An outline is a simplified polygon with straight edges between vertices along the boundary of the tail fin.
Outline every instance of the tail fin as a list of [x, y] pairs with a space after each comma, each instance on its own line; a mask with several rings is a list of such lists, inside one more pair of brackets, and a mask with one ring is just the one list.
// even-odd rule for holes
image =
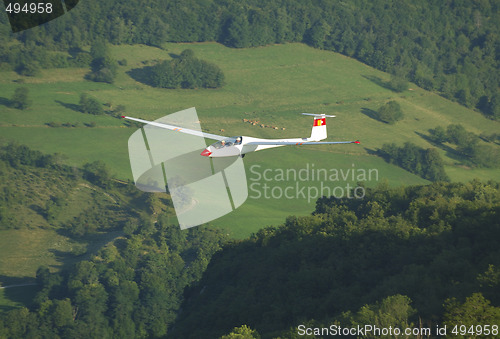
[[314, 121], [312, 129], [310, 139], [309, 137], [308, 141], [318, 141], [323, 140], [327, 138], [326, 119], [326, 117], [336, 117], [333, 115], [318, 114], [302, 113], [304, 115], [314, 116]]

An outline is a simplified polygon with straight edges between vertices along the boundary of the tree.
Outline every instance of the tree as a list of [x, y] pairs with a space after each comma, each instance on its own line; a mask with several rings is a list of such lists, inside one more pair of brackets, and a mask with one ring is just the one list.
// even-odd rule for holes
[[22, 110], [26, 109], [31, 106], [32, 102], [28, 97], [29, 93], [29, 92], [28, 88], [24, 87], [18, 87], [20, 88], [16, 88], [14, 95], [12, 96], [11, 103], [12, 107]]
[[468, 147], [472, 144], [477, 143], [477, 137], [472, 133], [467, 132], [464, 127], [460, 124], [449, 124], [446, 132], [449, 141], [455, 144], [460, 147], [464, 148]]
[[[467, 297], [465, 302], [461, 304], [454, 298], [446, 300], [444, 305], [445, 309], [444, 318], [444, 324], [448, 325], [452, 330], [455, 325], [464, 325], [468, 330], [471, 326], [484, 325], [500, 324], [500, 308], [498, 307], [491, 306], [489, 300], [485, 299], [481, 293], [475, 293], [468, 297]], [[458, 338], [464, 338], [469, 337], [468, 335], [459, 335]]]
[[378, 109], [377, 114], [378, 119], [389, 124], [393, 124], [403, 118], [403, 114], [400, 105], [395, 101], [389, 101], [389, 102], [382, 106]]
[[85, 172], [84, 177], [91, 182], [99, 186], [104, 188], [108, 187], [111, 183], [110, 184], [111, 175], [110, 171], [104, 163], [100, 161], [95, 161], [91, 163], [86, 163], [83, 167]]
[[433, 181], [449, 181], [449, 178], [446, 173], [444, 169], [443, 161], [438, 152], [435, 148], [430, 148], [425, 150], [423, 160], [425, 166], [423, 175], [427, 179]]
[[260, 337], [258, 334], [256, 330], [252, 330], [251, 328], [246, 325], [242, 325], [242, 326], [234, 328], [230, 334], [221, 336], [220, 339], [259, 339]]
[[249, 24], [247, 18], [244, 14], [240, 14], [235, 16], [230, 19], [226, 35], [225, 42], [228, 45], [237, 48], [242, 48], [249, 47], [250, 41]]
[[406, 90], [408, 90], [409, 85], [408, 82], [405, 77], [405, 73], [403, 68], [401, 67], [395, 67], [391, 73], [391, 78], [389, 82], [389, 86], [395, 91], [398, 92], [402, 92]]
[[113, 115], [119, 117], [125, 114], [126, 108], [124, 105], [117, 105], [113, 111]]
[[116, 76], [118, 66], [116, 61], [110, 55], [106, 43], [100, 40], [94, 42], [91, 47], [91, 53], [92, 59], [91, 64], [92, 72], [87, 75], [87, 78], [93, 81], [102, 82], [113, 83]]
[[100, 115], [104, 114], [104, 110], [101, 103], [96, 99], [92, 97], [85, 93], [82, 93], [80, 97], [80, 110], [84, 113], [86, 113], [96, 115]]
[[441, 126], [437, 126], [436, 128], [432, 129], [429, 130], [432, 136], [433, 141], [437, 142], [438, 143], [443, 143], [448, 141], [448, 138], [446, 130]]
[[[395, 296], [390, 296], [373, 305], [364, 305], [355, 315], [351, 317], [351, 325], [355, 326], [372, 325], [381, 328], [406, 328], [414, 326], [408, 319], [417, 312], [411, 307], [411, 300], [407, 296], [399, 295], [393, 295]], [[378, 338], [378, 335], [368, 334], [367, 333], [366, 338]]]
[[204, 88], [218, 88], [224, 85], [224, 75], [221, 69], [215, 64], [196, 58], [192, 50], [188, 49], [182, 52], [179, 58], [162, 62], [150, 68], [152, 86], [164, 88], [187, 88], [191, 89], [203, 87]]
[[495, 119], [500, 119], [500, 92], [499, 94], [498, 92], [494, 94], [490, 101], [489, 106], [489, 112], [491, 116]]

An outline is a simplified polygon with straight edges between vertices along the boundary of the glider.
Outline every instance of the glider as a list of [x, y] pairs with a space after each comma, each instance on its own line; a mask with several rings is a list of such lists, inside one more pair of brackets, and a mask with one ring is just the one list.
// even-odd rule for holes
[[239, 156], [244, 157], [246, 153], [258, 151], [271, 148], [289, 145], [311, 145], [334, 144], [360, 144], [360, 141], [338, 141], [330, 142], [320, 141], [327, 138], [326, 121], [326, 117], [336, 117], [333, 115], [302, 113], [304, 115], [315, 117], [310, 138], [274, 139], [263, 139], [246, 136], [227, 137], [167, 124], [156, 122], [148, 121], [136, 118], [126, 116], [122, 116], [122, 118], [174, 131], [215, 140], [217, 141], [204, 149], [200, 155], [214, 158], [223, 157]]

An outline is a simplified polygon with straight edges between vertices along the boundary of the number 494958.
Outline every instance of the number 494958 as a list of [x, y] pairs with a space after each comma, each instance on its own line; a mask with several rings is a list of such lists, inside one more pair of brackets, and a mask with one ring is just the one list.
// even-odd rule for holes
[[52, 13], [53, 10], [52, 3], [48, 2], [48, 3], [26, 3], [22, 5], [19, 3], [9, 3], [6, 8], [6, 12], [11, 14], [26, 13], [35, 14]]

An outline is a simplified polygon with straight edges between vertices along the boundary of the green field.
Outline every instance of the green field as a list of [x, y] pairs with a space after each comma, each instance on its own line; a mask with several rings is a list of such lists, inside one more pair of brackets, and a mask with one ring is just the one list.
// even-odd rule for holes
[[[378, 170], [378, 181], [366, 182], [367, 187], [384, 180], [391, 186], [423, 183], [427, 181], [387, 163], [369, 153], [387, 142], [403, 143], [409, 141], [424, 147], [432, 147], [421, 135], [428, 135], [428, 129], [453, 123], [462, 123], [470, 132], [498, 133], [499, 124], [485, 118], [478, 113], [410, 84], [410, 90], [397, 94], [380, 85], [380, 81], [389, 80], [388, 75], [347, 57], [335, 53], [314, 49], [301, 44], [288, 44], [246, 49], [231, 49], [215, 43], [168, 44], [162, 49], [139, 45], [112, 46], [111, 52], [117, 60], [126, 59], [128, 66], [121, 67], [114, 85], [84, 81], [85, 69], [46, 70], [37, 78], [26, 78], [11, 72], [3, 72], [0, 81], [0, 97], [11, 98], [20, 78], [30, 90], [33, 106], [26, 111], [19, 111], [0, 105], [0, 135], [7, 139], [13, 139], [45, 152], [58, 152], [65, 155], [69, 164], [79, 166], [88, 161], [104, 160], [119, 178], [131, 178], [127, 147], [127, 139], [136, 129], [124, 127], [124, 121], [108, 116], [96, 117], [76, 111], [80, 93], [85, 92], [112, 106], [125, 105], [128, 115], [150, 119], [155, 119], [176, 111], [196, 106], [204, 131], [218, 134], [279, 138], [306, 136], [310, 135], [311, 119], [297, 114], [301, 112], [318, 112], [337, 115], [337, 119], [328, 119], [329, 141], [360, 139], [363, 144], [277, 149], [248, 155], [245, 159], [248, 180], [251, 165], [259, 164], [263, 168], [302, 168], [309, 164], [324, 169], [353, 167]], [[215, 63], [222, 68], [226, 76], [226, 86], [220, 89], [174, 90], [156, 89], [134, 80], [129, 71], [140, 68], [179, 53], [186, 48], [192, 49], [198, 57]], [[224, 228], [235, 237], [244, 237], [264, 226], [282, 223], [286, 215], [305, 215], [314, 209], [314, 200], [308, 203], [306, 199], [256, 199], [249, 197], [245, 204], [232, 213], [210, 224]], [[448, 174], [453, 180], [466, 181], [476, 178], [500, 180], [499, 170], [468, 168], [457, 163], [441, 150]], [[389, 100], [396, 100], [401, 104], [406, 118], [395, 125], [387, 125], [369, 117], [368, 110], [374, 110]], [[50, 121], [80, 123], [78, 128], [52, 128], [44, 125]], [[256, 126], [245, 123], [243, 119], [260, 120]], [[276, 182], [276, 186], [284, 188], [294, 182]], [[275, 126], [280, 129], [260, 128], [260, 124]], [[93, 128], [83, 125], [95, 120], [97, 126]], [[306, 183], [311, 187], [320, 183]]]

